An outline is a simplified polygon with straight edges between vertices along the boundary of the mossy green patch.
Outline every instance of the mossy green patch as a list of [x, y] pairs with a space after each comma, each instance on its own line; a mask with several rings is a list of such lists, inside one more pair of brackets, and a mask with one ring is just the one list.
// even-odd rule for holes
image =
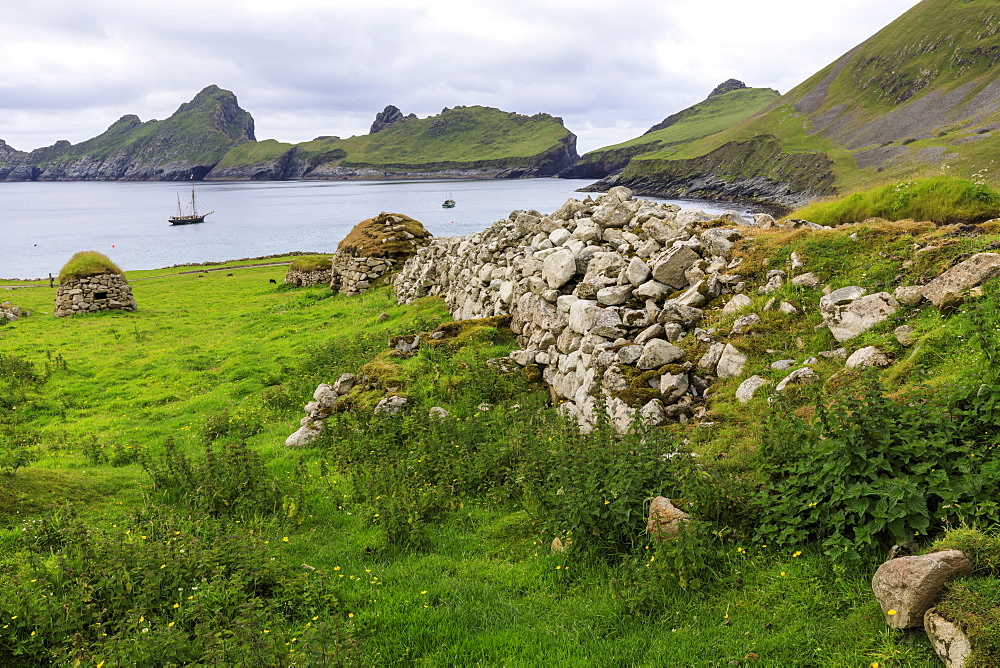
[[61, 270], [58, 278], [59, 282], [106, 274], [123, 275], [123, 271], [105, 255], [95, 251], [82, 251], [75, 254]]

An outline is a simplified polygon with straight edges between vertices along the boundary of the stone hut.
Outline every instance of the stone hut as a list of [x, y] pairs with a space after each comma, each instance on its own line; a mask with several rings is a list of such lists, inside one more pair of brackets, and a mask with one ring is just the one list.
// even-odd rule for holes
[[350, 295], [358, 294], [367, 290], [383, 275], [392, 271], [416, 253], [418, 249], [430, 242], [431, 235], [420, 222], [401, 214], [381, 212], [378, 216], [358, 223], [341, 242], [332, 260], [332, 274], [330, 284], [332, 291]]
[[304, 287], [329, 284], [332, 276], [332, 263], [329, 257], [320, 255], [305, 255], [297, 258], [292, 262], [285, 276], [284, 283]]
[[121, 270], [108, 258], [102, 254], [90, 250], [75, 254], [60, 273], [54, 315], [60, 318], [67, 315], [110, 310], [135, 311], [137, 307], [131, 290]]

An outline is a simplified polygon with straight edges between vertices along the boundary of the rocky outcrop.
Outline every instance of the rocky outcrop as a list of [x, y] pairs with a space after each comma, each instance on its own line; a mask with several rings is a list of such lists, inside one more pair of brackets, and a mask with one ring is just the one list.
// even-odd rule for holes
[[835, 194], [833, 162], [826, 154], [818, 152], [798, 153], [784, 153], [780, 142], [774, 136], [762, 136], [746, 141], [728, 143], [702, 156], [681, 160], [653, 159], [633, 160], [624, 171], [587, 187], [587, 191], [601, 191], [617, 185], [626, 186], [638, 194], [668, 198], [688, 197], [725, 201], [737, 201], [777, 205], [790, 209], [799, 207], [818, 197]]
[[392, 105], [387, 105], [383, 111], [378, 113], [370, 128], [369, 134], [374, 134], [381, 131], [390, 126], [406, 118], [416, 118], [415, 113], [405, 117], [398, 108]]
[[865, 290], [858, 286], [850, 286], [836, 290], [820, 299], [820, 310], [825, 324], [838, 342], [847, 341], [869, 330], [888, 319], [897, 309], [899, 304], [892, 295], [882, 292], [865, 296]]
[[64, 280], [58, 287], [54, 315], [58, 317], [109, 310], [135, 311], [137, 307], [130, 287], [122, 274], [105, 274]]
[[394, 282], [397, 300], [402, 304], [430, 294], [443, 296], [455, 320], [509, 314], [521, 349], [510, 355], [519, 365], [536, 367], [565, 414], [575, 419], [584, 430], [592, 428], [599, 412], [607, 413], [618, 430], [627, 430], [639, 415], [645, 422], [686, 421], [693, 413], [724, 359], [722, 374], [739, 375], [746, 358], [734, 345], [724, 346], [714, 363], [698, 367], [676, 343], [695, 328], [703, 316], [702, 308], [721, 295], [744, 289], [739, 275], [729, 273], [727, 256], [714, 253], [728, 248], [719, 241], [740, 237], [737, 228], [701, 230], [696, 222], [710, 217], [672, 205], [636, 200], [626, 188], [617, 188], [595, 199], [569, 200], [555, 213], [545, 216], [535, 211], [516, 211], [480, 234], [432, 241], [405, 264]]
[[4, 178], [8, 180], [177, 180], [202, 179], [230, 148], [254, 139], [254, 123], [251, 115], [239, 107], [235, 94], [211, 85], [197, 94], [190, 102], [183, 104], [167, 120], [142, 122], [136, 115], [125, 115], [113, 124], [101, 135], [75, 145], [65, 141], [21, 155]]

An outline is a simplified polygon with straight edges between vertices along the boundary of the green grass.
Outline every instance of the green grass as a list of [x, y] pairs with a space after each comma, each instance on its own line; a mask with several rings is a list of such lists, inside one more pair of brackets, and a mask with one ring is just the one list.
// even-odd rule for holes
[[944, 176], [899, 183], [856, 193], [831, 201], [811, 204], [790, 214], [794, 218], [803, 218], [821, 225], [832, 226], [874, 218], [892, 221], [907, 220], [931, 221], [940, 224], [977, 223], [1000, 217], [1000, 192], [971, 181]]
[[[435, 299], [400, 308], [384, 286], [357, 297], [332, 296], [327, 288], [290, 289], [268, 283], [281, 280], [287, 266], [239, 267], [213, 272], [197, 267], [127, 273], [140, 310], [102, 313], [67, 320], [50, 317], [55, 293], [43, 281], [5, 296], [33, 314], [0, 329], [0, 343], [25, 381], [12, 390], [0, 382], [0, 397], [16, 399], [0, 416], [0, 438], [29, 433], [30, 464], [0, 475], [0, 575], [0, 655], [7, 665], [39, 665], [70, 646], [87, 662], [141, 663], [172, 655], [190, 661], [277, 664], [334, 648], [364, 665], [458, 664], [473, 656], [484, 665], [727, 665], [732, 661], [764, 665], [937, 666], [927, 641], [887, 629], [868, 586], [882, 554], [864, 554], [858, 564], [834, 564], [813, 546], [797, 548], [753, 542], [763, 432], [771, 406], [762, 396], [743, 406], [731, 398], [739, 379], [717, 382], [706, 426], [682, 425], [623, 442], [602, 432], [585, 438], [556, 420], [545, 393], [517, 374], [500, 376], [483, 364], [517, 345], [494, 320], [449, 325], [445, 306]], [[861, 284], [875, 291], [935, 276], [957, 259], [1000, 240], [994, 230], [972, 238], [932, 224], [871, 222], [816, 232], [758, 231], [737, 244], [743, 277], [754, 285], [796, 251], [830, 288]], [[924, 385], [943, 390], [979, 362], [973, 300], [946, 319], [933, 309], [908, 309], [850, 344], [882, 346], [899, 360], [883, 377], [894, 392]], [[767, 367], [776, 356], [800, 359], [836, 345], [817, 325], [820, 289], [787, 286], [773, 295], [801, 307], [800, 317], [762, 310], [770, 296], [752, 295], [763, 323], [734, 342], [749, 355], [747, 372], [781, 378]], [[318, 444], [295, 452], [284, 447], [316, 385], [348, 372], [366, 371], [370, 379], [346, 398]], [[650, 543], [640, 520], [646, 497], [659, 492], [702, 509], [703, 525], [675, 546]], [[117, 598], [100, 622], [110, 641], [70, 625], [78, 610], [89, 611], [85, 583], [101, 580]], [[390, 390], [409, 398], [414, 408], [400, 419], [372, 419], [367, 410]], [[410, 357], [389, 353], [390, 337], [434, 330], [444, 332]], [[690, 471], [657, 455], [684, 440], [701, 456]], [[815, 364], [830, 391], [853, 382], [837, 362]], [[136, 581], [106, 579], [102, 553], [128, 561]], [[194, 574], [206, 581], [203, 593], [177, 593], [158, 584]], [[259, 562], [261, 575], [280, 585], [233, 599]], [[726, 329], [735, 317], [712, 307], [702, 326]], [[904, 322], [914, 327], [915, 345], [896, 344], [891, 330]], [[175, 534], [200, 549], [167, 560]], [[445, 407], [455, 417], [439, 422], [426, 416], [430, 405]], [[570, 551], [552, 555], [547, 547], [555, 534], [565, 538]], [[805, 411], [812, 405], [805, 395], [792, 398], [790, 410]], [[208, 567], [223, 554], [231, 566], [220, 572]], [[241, 497], [241, 488], [278, 491]], [[55, 508], [70, 503], [77, 519]], [[701, 351], [688, 339], [689, 358]]]
[[327, 270], [332, 267], [332, 263], [329, 257], [318, 255], [306, 255], [297, 257], [290, 265], [289, 270], [306, 272]]
[[82, 251], [73, 255], [66, 265], [61, 269], [58, 279], [60, 283], [64, 281], [105, 274], [113, 274], [122, 275], [123, 271], [105, 255], [95, 251]]
[[669, 127], [649, 133], [622, 143], [602, 148], [588, 153], [582, 158], [582, 162], [591, 162], [601, 159], [602, 153], [639, 147], [642, 154], [650, 153], [661, 157], [683, 150], [684, 145], [728, 128], [760, 111], [778, 98], [778, 93], [771, 89], [749, 88], [732, 91], [710, 98], [684, 110], [685, 116]]

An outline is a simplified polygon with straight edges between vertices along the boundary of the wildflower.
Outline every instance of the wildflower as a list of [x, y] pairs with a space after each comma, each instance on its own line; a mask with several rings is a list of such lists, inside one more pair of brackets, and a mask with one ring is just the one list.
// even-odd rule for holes
[[795, 558], [799, 557], [802, 553], [801, 551], [797, 551], [793, 553], [792, 557]]
[[786, 575], [785, 571], [781, 571], [783, 572], [780, 572], [780, 576], [784, 577]]
[[893, 609], [889, 609], [886, 614], [891, 616], [897, 614], [897, 611]]
[[341, 568], [340, 566], [336, 566], [332, 569], [335, 571], [337, 571], [341, 570]]
[[173, 606], [174, 609], [179, 608], [179, 603], [174, 603]]
[[169, 622], [167, 626], [170, 627], [174, 626], [175, 624], [175, 622], [171, 621], [173, 622]]
[[314, 616], [312, 619], [312, 621], [314, 621], [318, 620], [318, 616]]
[[425, 589], [424, 591], [420, 591], [421, 595], [426, 595], [427, 593], [427, 592]]
[[348, 616], [349, 618], [353, 618], [354, 616], [354, 614], [353, 613], [349, 613]]
[[282, 538], [283, 542], [289, 542], [289, 538], [287, 536]]

